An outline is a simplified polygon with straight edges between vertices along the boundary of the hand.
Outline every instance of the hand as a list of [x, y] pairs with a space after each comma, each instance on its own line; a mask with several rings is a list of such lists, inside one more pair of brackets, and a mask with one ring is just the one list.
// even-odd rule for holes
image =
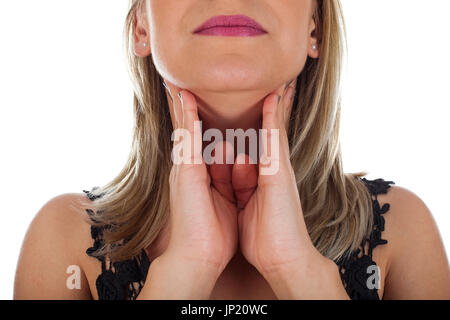
[[[195, 140], [201, 146], [203, 141], [200, 126], [194, 126], [194, 122], [199, 120], [196, 98], [188, 90], [181, 90], [166, 80], [167, 88], [172, 101], [169, 105], [175, 129], [184, 129], [188, 131], [192, 139], [189, 147], [187, 139], [174, 144], [174, 149], [181, 146], [183, 151], [191, 147], [191, 156], [188, 163], [174, 164], [170, 173], [170, 230], [169, 243], [164, 255], [176, 256], [180, 259], [204, 263], [213, 266], [217, 271], [217, 277], [222, 272], [233, 256], [237, 248], [238, 237], [237, 220], [237, 209], [232, 200], [221, 194], [211, 182], [202, 154], [202, 147], [197, 150], [193, 148]], [[221, 169], [213, 171], [221, 175]], [[177, 94], [181, 92], [182, 96], [181, 101]]]
[[[266, 157], [270, 160], [270, 164], [264, 165], [260, 163], [258, 167], [254, 164], [252, 173], [248, 164], [235, 164], [233, 170], [233, 183], [237, 189], [236, 185], [245, 183], [251, 186], [253, 180], [258, 177], [257, 187], [238, 217], [240, 246], [242, 252], [246, 259], [264, 276], [293, 265], [298, 266], [312, 265], [323, 261], [324, 257], [316, 250], [308, 234], [304, 218], [294, 172], [290, 162], [290, 154], [286, 127], [296, 83], [292, 83], [285, 91], [285, 86], [281, 87], [265, 99], [263, 107], [263, 114], [262, 129], [267, 129], [267, 142], [263, 143], [264, 147], [262, 159]], [[272, 129], [278, 130], [279, 136], [275, 142], [279, 144], [279, 152], [274, 154], [271, 139]], [[278, 167], [276, 174], [263, 175], [261, 171], [269, 166]], [[235, 176], [246, 176], [246, 179], [235, 179]], [[278, 104], [278, 96], [282, 97]], [[271, 153], [270, 158], [267, 152]]]

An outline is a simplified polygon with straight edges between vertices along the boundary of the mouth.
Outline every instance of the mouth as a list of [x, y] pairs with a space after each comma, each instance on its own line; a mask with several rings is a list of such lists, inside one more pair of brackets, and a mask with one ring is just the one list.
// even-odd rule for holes
[[247, 16], [243, 15], [219, 15], [211, 18], [195, 29], [193, 33], [198, 35], [219, 36], [256, 36], [266, 34], [268, 33], [260, 24], [251, 18]]

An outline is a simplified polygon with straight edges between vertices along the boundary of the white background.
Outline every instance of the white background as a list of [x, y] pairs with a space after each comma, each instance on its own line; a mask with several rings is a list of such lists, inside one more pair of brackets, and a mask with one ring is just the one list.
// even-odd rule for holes
[[[91, 0], [66, 1], [54, 0], [0, 1], [0, 112], [1, 228], [0, 299], [12, 299], [14, 274], [22, 240], [32, 218], [48, 200], [61, 193], [78, 192], [105, 183], [118, 173], [126, 161], [131, 142], [132, 124], [132, 92], [122, 49], [122, 29], [129, 1]], [[450, 49], [448, 34], [450, 30], [450, 2], [445, 0], [343, 0], [348, 32], [349, 52], [347, 73], [345, 78], [341, 130], [345, 172], [370, 171], [368, 178], [385, 178], [416, 193], [427, 205], [435, 217], [448, 252], [450, 245], [449, 190], [450, 175], [447, 167], [450, 162], [448, 147], [449, 130], [449, 98]]]

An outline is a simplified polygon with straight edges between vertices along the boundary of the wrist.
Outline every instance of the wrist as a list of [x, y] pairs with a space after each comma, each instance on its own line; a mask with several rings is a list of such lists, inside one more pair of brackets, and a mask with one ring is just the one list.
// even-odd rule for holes
[[198, 276], [198, 272], [201, 270], [203, 273], [205, 278], [218, 280], [217, 279], [226, 267], [226, 263], [224, 263], [214, 260], [209, 259], [206, 255], [202, 258], [196, 257], [192, 257], [183, 253], [176, 252], [174, 251], [166, 250], [162, 255], [158, 257], [161, 262], [162, 260], [164, 264], [170, 265], [174, 265], [179, 266], [184, 269], [188, 272], [192, 270], [196, 272], [196, 279]]
[[204, 300], [208, 299], [216, 283], [220, 273], [217, 267], [207, 262], [199, 261], [192, 261], [163, 254], [152, 261], [148, 273], [145, 285], [140, 294], [138, 299], [156, 299], [169, 300], [173, 299], [188, 300]]
[[271, 272], [263, 274], [264, 277], [268, 282], [279, 299], [286, 300], [292, 299], [295, 300], [314, 300], [349, 299], [341, 280], [338, 267], [333, 261], [323, 256], [318, 251], [317, 254], [301, 260], [294, 261], [288, 264], [285, 264], [271, 270]]

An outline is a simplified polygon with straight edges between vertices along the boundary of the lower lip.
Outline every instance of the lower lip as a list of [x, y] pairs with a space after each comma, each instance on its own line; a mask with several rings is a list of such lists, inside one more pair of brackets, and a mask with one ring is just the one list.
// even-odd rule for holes
[[215, 27], [202, 30], [195, 33], [199, 35], [216, 36], [223, 36], [246, 37], [257, 36], [262, 35], [268, 33], [264, 31], [250, 27], [241, 26], [231, 27], [218, 26], [220, 27]]

